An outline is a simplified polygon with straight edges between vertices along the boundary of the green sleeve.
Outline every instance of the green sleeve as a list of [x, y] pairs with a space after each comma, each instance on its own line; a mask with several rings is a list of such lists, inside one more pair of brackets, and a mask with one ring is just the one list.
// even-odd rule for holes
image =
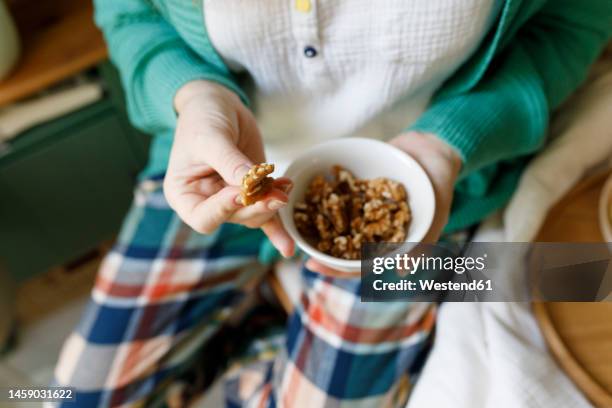
[[145, 132], [152, 134], [167, 133], [175, 128], [176, 116], [173, 106], [174, 97], [179, 88], [189, 81], [199, 79], [212, 80], [227, 86], [245, 100], [244, 95], [227, 70], [209, 62], [195, 53], [148, 0], [95, 0], [95, 21], [103, 32], [109, 49], [111, 59], [120, 72], [127, 99], [128, 112], [133, 123]]
[[477, 85], [465, 93], [438, 97], [410, 129], [436, 134], [458, 150], [464, 161], [464, 175], [502, 160], [506, 160], [534, 152], [543, 144], [550, 114], [580, 83], [586, 76], [589, 67], [594, 61], [610, 37], [612, 30], [612, 1], [604, 0], [549, 0], [518, 32], [511, 42], [496, 56], [488, 70]]

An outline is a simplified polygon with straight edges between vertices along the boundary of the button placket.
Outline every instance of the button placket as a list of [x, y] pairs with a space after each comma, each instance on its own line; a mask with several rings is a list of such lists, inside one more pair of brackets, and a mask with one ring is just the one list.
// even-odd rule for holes
[[317, 0], [294, 0], [294, 4], [292, 8], [292, 27], [296, 48], [296, 57], [300, 63], [301, 79], [307, 86], [318, 84], [327, 77], [327, 70], [321, 43], [319, 36], [319, 24], [317, 16]]
[[311, 11], [312, 7], [311, 0], [295, 0], [295, 6], [298, 11], [303, 13], [307, 13]]

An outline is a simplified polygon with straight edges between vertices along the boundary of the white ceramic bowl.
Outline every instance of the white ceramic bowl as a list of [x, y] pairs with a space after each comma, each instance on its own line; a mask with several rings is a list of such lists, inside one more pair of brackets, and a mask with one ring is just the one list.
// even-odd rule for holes
[[599, 209], [599, 218], [601, 231], [604, 238], [607, 243], [612, 243], [612, 227], [610, 217], [609, 208], [612, 198], [612, 176], [610, 176], [604, 186], [600, 196]]
[[[346, 272], [355, 272], [361, 269], [361, 260], [345, 260], [328, 255], [318, 250], [307, 242], [298, 232], [293, 219], [293, 208], [295, 203], [302, 200], [310, 180], [317, 174], [328, 174], [334, 164], [341, 165], [354, 173], [356, 177], [364, 179], [384, 177], [403, 183], [407, 191], [409, 203], [413, 217], [407, 233], [406, 243], [417, 243], [421, 241], [429, 229], [433, 219], [435, 208], [435, 198], [432, 185], [426, 173], [416, 161], [405, 153], [384, 142], [362, 138], [341, 138], [319, 144], [303, 152], [288, 168], [284, 175], [294, 181], [294, 187], [289, 199], [288, 205], [280, 210], [280, 216], [283, 224], [290, 235], [304, 252], [321, 263], [334, 269]], [[407, 244], [405, 249], [409, 250], [412, 245]]]

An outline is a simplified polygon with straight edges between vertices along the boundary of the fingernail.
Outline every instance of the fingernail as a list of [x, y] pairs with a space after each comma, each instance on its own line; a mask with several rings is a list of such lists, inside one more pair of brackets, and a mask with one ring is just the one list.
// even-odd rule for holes
[[239, 193], [234, 199], [235, 204], [242, 206], [243, 204], [242, 196]]
[[281, 188], [287, 195], [291, 192], [294, 186], [293, 183], [291, 183], [286, 185]]
[[267, 206], [269, 210], [275, 211], [278, 210], [286, 205], [286, 203], [278, 200], [273, 200], [269, 202]]
[[239, 181], [242, 181], [242, 179], [250, 169], [253, 166], [246, 165], [248, 164], [244, 164], [236, 168], [236, 169], [234, 173], [236, 177]]

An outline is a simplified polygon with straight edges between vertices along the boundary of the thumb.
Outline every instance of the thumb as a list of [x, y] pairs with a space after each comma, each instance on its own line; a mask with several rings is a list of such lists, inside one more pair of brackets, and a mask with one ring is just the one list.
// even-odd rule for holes
[[205, 158], [206, 162], [219, 174], [228, 185], [239, 186], [243, 177], [253, 165], [252, 161], [243, 153], [238, 149], [236, 145], [226, 138], [219, 138], [206, 149]]

